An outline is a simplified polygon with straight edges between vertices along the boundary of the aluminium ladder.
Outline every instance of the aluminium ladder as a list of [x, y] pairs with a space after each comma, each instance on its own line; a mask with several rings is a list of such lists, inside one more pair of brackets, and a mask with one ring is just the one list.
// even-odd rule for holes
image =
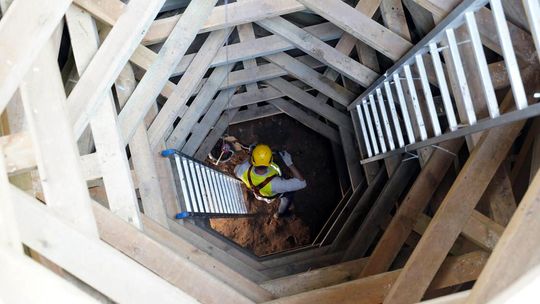
[[[425, 37], [349, 106], [359, 142], [365, 153], [362, 164], [382, 159], [398, 153], [409, 153], [423, 147], [434, 146], [441, 142], [516, 121], [529, 118], [540, 114], [540, 103], [529, 105], [528, 99], [532, 101], [534, 92], [527, 95], [524, 87], [501, 0], [465, 0]], [[488, 11], [485, 7], [488, 3], [496, 26], [496, 31], [509, 77], [515, 103], [515, 109], [504, 113], [500, 112], [476, 20], [479, 10]], [[459, 49], [464, 43], [470, 43], [473, 51], [478, 75], [482, 84], [482, 92], [486, 100], [489, 117], [481, 120], [477, 120]], [[540, 57], [540, 0], [522, 0], [536, 48], [535, 60], [537, 65]], [[466, 118], [458, 124], [454, 110], [455, 105], [447, 82], [441, 54], [442, 51], [449, 52], [449, 59], [445, 64], [455, 72], [458, 88], [454, 94], [460, 94]], [[445, 133], [442, 127], [432, 91], [435, 86], [440, 92], [445, 120], [441, 122], [449, 127]], [[455, 31], [461, 26], [465, 26], [470, 37], [468, 41], [456, 41]], [[426, 69], [425, 59], [432, 66], [435, 74], [431, 84]], [[425, 110], [432, 127], [432, 132], [426, 129]], [[424, 97], [427, 110], [421, 108], [419, 97]]]
[[182, 212], [176, 215], [177, 219], [192, 217], [226, 217], [249, 216], [246, 206], [246, 200], [243, 193], [241, 181], [226, 174], [212, 168], [173, 149], [161, 151], [162, 156], [167, 157], [171, 160], [177, 189], [181, 194], [180, 205]]

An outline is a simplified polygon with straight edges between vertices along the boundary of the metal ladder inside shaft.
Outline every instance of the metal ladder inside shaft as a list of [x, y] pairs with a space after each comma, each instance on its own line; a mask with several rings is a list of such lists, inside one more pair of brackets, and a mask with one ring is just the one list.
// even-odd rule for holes
[[248, 211], [246, 207], [246, 201], [243, 193], [241, 181], [210, 167], [175, 150], [174, 149], [162, 151], [162, 156], [170, 158], [172, 164], [176, 185], [181, 197], [181, 213], [177, 214], [176, 219], [191, 217], [227, 217], [244, 216], [248, 215]]
[[[441, 142], [516, 121], [529, 118], [540, 114], [540, 103], [532, 103], [534, 92], [525, 91], [503, 6], [500, 0], [465, 0], [435, 28], [390, 69], [372, 85], [348, 108], [355, 122], [359, 143], [364, 153], [362, 164], [385, 158], [398, 153], [409, 153], [422, 147], [433, 146]], [[515, 103], [515, 109], [501, 113], [489, 70], [477, 23], [477, 18], [493, 18], [496, 29], [488, 29], [497, 35], [501, 54], [504, 59]], [[540, 57], [540, 5], [538, 0], [522, 0], [536, 48], [536, 55], [533, 47], [530, 58], [518, 58], [522, 61], [532, 60], [537, 65]], [[477, 119], [468, 82], [468, 77], [480, 77], [482, 88], [482, 93], [486, 100], [489, 117], [481, 120]], [[466, 75], [459, 49], [467, 44], [473, 50], [476, 67], [474, 75]], [[457, 89], [452, 90], [446, 78], [445, 68], [452, 69], [455, 75]], [[464, 26], [471, 39], [465, 41], [457, 41], [455, 31]], [[459, 123], [454, 110], [459, 105], [465, 114]], [[440, 97], [434, 98], [432, 90], [440, 91]], [[440, 100], [443, 104], [437, 109], [435, 100]], [[426, 127], [427, 118], [432, 125], [429, 131]], [[446, 52], [445, 62], [440, 58]], [[445, 117], [440, 122], [439, 117]], [[485, 6], [489, 3], [489, 9]]]

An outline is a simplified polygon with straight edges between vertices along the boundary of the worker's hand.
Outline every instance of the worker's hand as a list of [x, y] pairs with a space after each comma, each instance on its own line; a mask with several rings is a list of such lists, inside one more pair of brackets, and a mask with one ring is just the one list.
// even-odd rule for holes
[[291, 167], [293, 164], [292, 158], [290, 154], [286, 151], [280, 151], [279, 154], [286, 165], [287, 167]]

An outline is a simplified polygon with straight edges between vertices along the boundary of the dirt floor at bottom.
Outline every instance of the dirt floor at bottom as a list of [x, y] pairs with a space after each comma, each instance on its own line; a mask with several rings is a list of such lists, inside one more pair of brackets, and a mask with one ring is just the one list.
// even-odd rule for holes
[[[292, 156], [295, 164], [303, 174], [308, 184], [307, 188], [299, 191], [295, 195], [293, 215], [286, 218], [275, 219], [271, 216], [277, 211], [278, 201], [269, 204], [256, 200], [246, 189], [249, 205], [247, 209], [256, 216], [249, 218], [210, 219], [210, 224], [213, 229], [232, 240], [241, 246], [251, 250], [257, 255], [265, 255], [307, 245], [313, 240], [340, 199], [340, 195], [331, 148], [329, 141], [285, 115], [279, 115], [263, 119], [231, 126], [229, 134], [239, 139], [243, 144], [248, 145], [252, 143], [267, 143], [274, 151], [287, 150]], [[240, 151], [233, 156], [230, 161], [219, 165], [219, 169], [233, 174], [234, 167], [248, 158], [248, 152]], [[289, 178], [290, 174], [280, 160], [275, 161], [281, 167], [285, 176]]]

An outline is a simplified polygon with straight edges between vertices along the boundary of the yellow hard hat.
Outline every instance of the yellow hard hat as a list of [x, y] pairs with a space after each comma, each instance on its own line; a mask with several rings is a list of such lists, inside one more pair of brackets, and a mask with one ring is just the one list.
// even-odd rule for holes
[[264, 166], [269, 167], [272, 162], [272, 152], [269, 146], [264, 144], [259, 144], [253, 149], [251, 157], [251, 164], [255, 166]]

